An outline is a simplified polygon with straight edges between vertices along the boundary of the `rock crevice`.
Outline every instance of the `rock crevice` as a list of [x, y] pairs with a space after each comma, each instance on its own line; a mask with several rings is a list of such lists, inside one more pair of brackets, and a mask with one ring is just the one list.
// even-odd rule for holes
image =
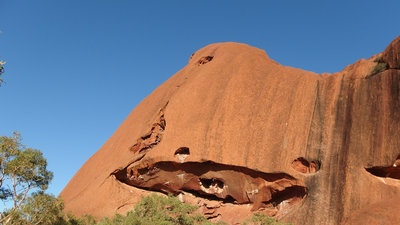
[[142, 153], [150, 149], [151, 149], [161, 142], [163, 135], [163, 133], [166, 127], [166, 121], [164, 116], [164, 112], [167, 105], [168, 105], [168, 101], [165, 106], [161, 108], [159, 112], [156, 120], [152, 125], [151, 129], [145, 134], [140, 137], [137, 141], [130, 149], [133, 153]]

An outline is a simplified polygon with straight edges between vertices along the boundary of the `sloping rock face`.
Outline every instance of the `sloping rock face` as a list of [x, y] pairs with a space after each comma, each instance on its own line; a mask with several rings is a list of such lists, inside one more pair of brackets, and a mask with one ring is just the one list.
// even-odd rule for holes
[[104, 146], [86, 162], [61, 193], [65, 201], [66, 210], [78, 215], [91, 214], [97, 217], [111, 216], [117, 212], [122, 213], [128, 210], [144, 196], [154, 191], [176, 195], [183, 201], [200, 206], [199, 211], [211, 219], [225, 221], [232, 224], [242, 221], [256, 211], [296, 224], [369, 224], [373, 220], [380, 224], [400, 224], [400, 180], [400, 36], [390, 44], [385, 51], [366, 60], [360, 60], [337, 74], [323, 75], [280, 65], [267, 57], [264, 51], [243, 44], [231, 43], [220, 43], [207, 46], [192, 55], [187, 66], [164, 83], [135, 108]]

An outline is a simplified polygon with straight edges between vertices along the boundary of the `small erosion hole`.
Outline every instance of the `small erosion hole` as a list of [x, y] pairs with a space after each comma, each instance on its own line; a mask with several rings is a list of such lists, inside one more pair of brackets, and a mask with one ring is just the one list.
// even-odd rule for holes
[[306, 159], [302, 157], [300, 157], [294, 160], [293, 161], [291, 165], [293, 169], [301, 173], [314, 173], [318, 171], [320, 169], [321, 165], [320, 161], [316, 160], [309, 161]]
[[178, 148], [175, 152], [175, 155], [181, 154], [182, 155], [190, 155], [190, 151], [188, 147], [182, 147]]
[[214, 56], [203, 56], [205, 57], [201, 57], [197, 62], [198, 65], [202, 65], [207, 63], [213, 60]]
[[190, 151], [188, 147], [181, 147], [177, 149], [174, 154], [176, 158], [177, 158], [179, 162], [183, 163], [188, 156], [190, 155]]
[[199, 178], [200, 186], [201, 191], [202, 191], [205, 193], [215, 195], [218, 197], [218, 195], [222, 193], [224, 190], [224, 182], [216, 178], [210, 178], [212, 179], [204, 178]]
[[209, 179], [204, 178], [200, 178], [200, 182], [203, 187], [207, 188], [214, 187], [218, 188], [222, 188], [224, 187], [224, 183], [221, 180], [213, 178]]

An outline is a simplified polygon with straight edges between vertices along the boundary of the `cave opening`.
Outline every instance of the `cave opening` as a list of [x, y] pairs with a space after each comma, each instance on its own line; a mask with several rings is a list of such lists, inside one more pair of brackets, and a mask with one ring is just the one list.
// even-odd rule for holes
[[221, 180], [214, 178], [209, 179], [205, 178], [201, 178], [199, 179], [202, 186], [206, 188], [213, 188], [211, 187], [221, 188], [221, 190], [224, 186], [223, 180], [222, 182]]
[[190, 155], [190, 151], [188, 147], [181, 147], [177, 149], [174, 154], [177, 155], [179, 154], [184, 155]]
[[177, 149], [174, 154], [175, 158], [181, 163], [183, 163], [188, 156], [190, 155], [190, 151], [188, 147], [181, 147]]
[[365, 170], [371, 174], [378, 177], [385, 178], [391, 178], [395, 179], [400, 180], [400, 153], [394, 161], [394, 163], [388, 166], [378, 166], [366, 167]]
[[365, 170], [375, 176], [383, 178], [391, 178], [400, 180], [400, 167], [394, 166], [382, 167], [384, 166], [374, 166], [376, 167], [365, 168]]

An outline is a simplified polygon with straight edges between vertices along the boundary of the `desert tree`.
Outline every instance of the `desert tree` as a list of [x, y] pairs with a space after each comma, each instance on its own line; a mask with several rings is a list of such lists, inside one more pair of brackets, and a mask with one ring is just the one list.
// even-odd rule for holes
[[40, 225], [60, 225], [69, 224], [64, 220], [63, 207], [64, 209], [63, 201], [59, 198], [57, 198], [52, 195], [47, 194], [43, 192], [36, 192], [27, 198], [25, 202], [21, 207], [18, 213], [14, 213], [13, 223], [19, 224]]
[[21, 144], [21, 138], [19, 133], [15, 132], [11, 137], [5, 136], [0, 136], [0, 198], [4, 204], [4, 209], [0, 216], [0, 223], [4, 224], [8, 224], [9, 220], [17, 213], [26, 202], [31, 193], [36, 191], [41, 192], [45, 191], [53, 177], [53, 174], [47, 168], [47, 162], [42, 153], [38, 150], [30, 148], [27, 148]]
[[0, 86], [3, 82], [3, 81], [1, 77], [1, 76], [4, 72], [4, 66], [5, 62], [4, 61], [0, 61]]

